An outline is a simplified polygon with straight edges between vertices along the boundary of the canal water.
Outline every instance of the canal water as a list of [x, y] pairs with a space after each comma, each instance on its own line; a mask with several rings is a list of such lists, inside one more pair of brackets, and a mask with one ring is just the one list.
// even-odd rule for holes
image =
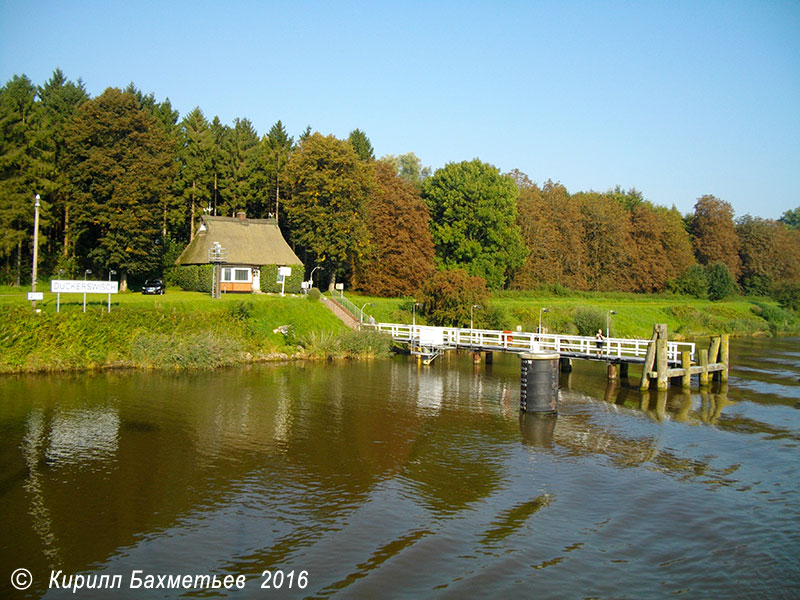
[[[91, 375], [3, 377], [0, 384], [0, 598], [157, 598], [227, 596], [242, 598], [614, 598], [800, 598], [800, 338], [732, 341], [733, 370], [726, 390], [640, 394], [633, 368], [629, 384], [607, 385], [603, 364], [578, 363], [572, 375], [562, 377], [557, 418], [519, 415], [519, 358], [495, 354], [494, 364], [472, 365], [471, 355], [451, 355], [423, 368], [407, 357], [361, 362], [284, 364], [188, 374], [114, 372]], [[193, 576], [240, 577], [245, 589], [196, 589]], [[188, 588], [158, 588], [158, 576], [191, 576]], [[118, 575], [119, 590], [47, 589], [113, 582]], [[27, 582], [16, 569], [28, 569], [33, 583], [23, 592], [11, 586]]]

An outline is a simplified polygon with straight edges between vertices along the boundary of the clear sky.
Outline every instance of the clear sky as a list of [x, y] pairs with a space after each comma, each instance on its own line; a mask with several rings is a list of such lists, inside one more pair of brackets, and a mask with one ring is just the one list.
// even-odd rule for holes
[[705, 0], [636, 2], [594, 1], [537, 2], [471, 1], [382, 2], [304, 1], [84, 1], [0, 0], [0, 85], [22, 73], [41, 86], [59, 66], [71, 80], [82, 79], [92, 97], [110, 86], [125, 87], [129, 82], [160, 100], [169, 98], [182, 117], [198, 105], [209, 119], [216, 115], [225, 123], [247, 117], [262, 135], [280, 118], [294, 138], [306, 128], [344, 138], [357, 127], [368, 135], [378, 156], [415, 152], [431, 168], [476, 157], [505, 171], [518, 168], [536, 182], [559, 181], [571, 192], [636, 187], [653, 203], [691, 212], [698, 196], [711, 193], [731, 203], [736, 214], [776, 218], [800, 203], [800, 0], [750, 2]]

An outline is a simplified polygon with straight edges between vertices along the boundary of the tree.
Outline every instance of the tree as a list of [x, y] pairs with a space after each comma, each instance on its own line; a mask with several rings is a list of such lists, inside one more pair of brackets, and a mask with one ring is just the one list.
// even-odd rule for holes
[[572, 199], [580, 204], [581, 217], [586, 260], [584, 270], [588, 288], [594, 290], [631, 290], [632, 243], [630, 233], [630, 219], [625, 207], [608, 195], [595, 192], [573, 194]]
[[431, 278], [427, 280], [420, 291], [419, 300], [422, 305], [421, 311], [426, 317], [430, 324], [441, 326], [467, 327], [470, 322], [470, 318], [475, 313], [470, 309], [476, 305], [480, 306], [485, 310], [488, 306], [488, 291], [486, 287], [486, 282], [482, 277], [470, 276], [463, 268], [438, 270]]
[[213, 181], [211, 191], [211, 211], [214, 216], [217, 216], [218, 210], [222, 203], [222, 195], [220, 191], [220, 182], [227, 167], [229, 162], [229, 146], [228, 139], [232, 134], [231, 129], [227, 126], [222, 124], [218, 116], [215, 116], [209, 126], [212, 141], [210, 158], [213, 177]]
[[64, 130], [66, 125], [73, 117], [77, 108], [89, 99], [84, 85], [80, 80], [76, 83], [70, 82], [60, 69], [56, 69], [50, 79], [38, 91], [42, 116], [41, 132], [46, 166], [45, 171], [47, 185], [44, 191], [50, 204], [52, 217], [48, 237], [53, 244], [58, 238], [61, 243], [61, 264], [69, 270], [70, 247], [70, 208], [68, 192], [69, 184], [65, 169], [65, 155]]
[[523, 239], [528, 249], [528, 254], [524, 265], [515, 271], [512, 285], [516, 288], [529, 289], [548, 284], [558, 284], [584, 290], [586, 284], [583, 269], [586, 260], [583, 227], [579, 204], [571, 199], [566, 189], [562, 184], [549, 180], [541, 187], [531, 182], [525, 174], [515, 171], [510, 174], [516, 182], [520, 192], [518, 202], [518, 221]]
[[740, 271], [740, 261], [738, 253], [738, 240], [733, 219], [733, 210], [730, 204], [711, 195], [703, 195], [695, 205], [694, 212], [690, 219], [690, 224], [689, 228], [696, 257], [701, 264], [708, 265], [718, 261], [724, 262], [734, 279], [738, 278]]
[[511, 178], [500, 174], [497, 168], [476, 159], [470, 162], [450, 163], [425, 180], [422, 193], [431, 213], [431, 229], [439, 265], [448, 268], [463, 268], [471, 275], [483, 277], [492, 289], [502, 288], [507, 284], [513, 271], [524, 263], [526, 252], [517, 221], [516, 201], [519, 192]]
[[223, 161], [220, 171], [222, 175], [218, 183], [223, 199], [217, 206], [218, 212], [229, 217], [240, 211], [244, 211], [252, 217], [258, 218], [266, 215], [268, 211], [266, 204], [268, 200], [262, 191], [266, 185], [262, 148], [258, 134], [249, 120], [236, 118], [233, 126], [222, 139], [223, 149], [221, 153]]
[[[156, 101], [154, 93], [146, 95], [131, 82], [124, 91], [135, 98], [138, 108], [146, 112], [153, 118], [156, 125], [161, 128], [177, 164], [180, 151], [180, 129], [178, 123], [179, 112], [173, 109], [168, 98], [161, 102]], [[182, 205], [181, 194], [179, 182], [173, 182], [179, 185], [171, 187], [170, 192], [161, 196], [161, 241], [163, 242], [167, 237], [168, 228], [182, 227], [185, 216]]]
[[369, 139], [364, 132], [359, 129], [354, 129], [349, 135], [348, 140], [361, 160], [368, 162], [375, 160], [373, 147]]
[[370, 233], [370, 245], [361, 269], [356, 274], [355, 286], [368, 293], [380, 296], [412, 296], [434, 272], [434, 248], [429, 226], [429, 212], [416, 187], [398, 176], [391, 165], [383, 160], [375, 164], [376, 189], [369, 202], [367, 210], [367, 226]]
[[189, 240], [194, 239], [195, 233], [195, 225], [198, 205], [209, 205], [211, 198], [213, 186], [213, 168], [212, 164], [213, 138], [208, 123], [199, 107], [195, 107], [182, 121], [180, 129], [181, 141], [181, 165], [179, 179], [183, 199], [188, 204], [189, 224]]
[[778, 230], [784, 226], [776, 222], [746, 215], [737, 220], [736, 229], [739, 245], [739, 256], [741, 264], [740, 282], [745, 293], [755, 295], [770, 295], [780, 277], [779, 274], [782, 250], [779, 244]]
[[[5, 259], [8, 267], [7, 272], [15, 285], [20, 285], [21, 279], [23, 253], [32, 247], [33, 213], [33, 198], [41, 186], [40, 174], [43, 169], [39, 161], [40, 153], [37, 136], [41, 115], [35, 102], [36, 89], [27, 76], [14, 76], [0, 91], [0, 258]], [[44, 201], [41, 212], [46, 226], [49, 204]]]
[[800, 230], [800, 207], [784, 212], [779, 221], [784, 224], [787, 228], [796, 230]]
[[264, 154], [268, 176], [268, 182], [269, 197], [275, 197], [275, 209], [274, 214], [275, 218], [279, 219], [280, 195], [280, 176], [294, 147], [293, 139], [287, 133], [281, 121], [279, 119], [272, 127], [263, 141], [266, 147]]
[[374, 185], [374, 181], [369, 165], [360, 160], [348, 142], [315, 133], [299, 144], [289, 159], [282, 178], [287, 197], [284, 203], [290, 240], [302, 249], [305, 264], [312, 262], [324, 267], [332, 279], [349, 275], [358, 261], [364, 259], [369, 239], [365, 218], [365, 209]]
[[399, 155], [387, 155], [381, 158], [381, 161], [391, 165], [398, 176], [421, 189], [423, 181], [431, 175], [431, 167], [423, 166], [421, 160], [412, 152]]
[[77, 243], [85, 261], [97, 269], [115, 269], [120, 271], [123, 290], [129, 274], [144, 274], [152, 272], [159, 266], [164, 197], [170, 194], [170, 187], [176, 172], [172, 143], [162, 125], [150, 114], [139, 106], [135, 95], [109, 87], [102, 95], [81, 105], [65, 131], [68, 175], [70, 179]]
[[661, 221], [661, 236], [662, 260], [667, 264], [667, 282], [676, 278], [696, 264], [689, 232], [687, 231], [685, 222], [681, 214], [674, 206], [669, 209], [660, 206], [654, 208]]

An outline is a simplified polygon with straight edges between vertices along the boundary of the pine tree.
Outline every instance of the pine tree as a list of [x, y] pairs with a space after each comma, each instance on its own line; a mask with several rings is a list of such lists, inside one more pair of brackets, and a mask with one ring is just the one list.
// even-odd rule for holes
[[265, 170], [267, 174], [267, 188], [269, 197], [275, 199], [274, 212], [268, 211], [278, 220], [280, 213], [281, 175], [290, 155], [294, 148], [293, 139], [287, 133], [281, 121], [277, 120], [263, 140], [265, 150], [262, 155], [265, 159]]
[[213, 180], [213, 170], [211, 160], [213, 140], [209, 125], [200, 108], [196, 107], [182, 120], [180, 129], [182, 142], [180, 155], [181, 161], [179, 180], [183, 199], [188, 206], [189, 240], [194, 239], [196, 219], [198, 214], [198, 207], [204, 208], [209, 206], [212, 192]]
[[368, 162], [374, 161], [374, 151], [371, 142], [364, 132], [359, 129], [351, 131], [348, 138], [349, 143], [351, 144], [361, 160]]
[[[6, 264], [6, 276], [16, 285], [20, 285], [22, 278], [22, 265], [31, 253], [34, 209], [34, 198], [42, 183], [40, 176], [42, 169], [39, 162], [40, 150], [37, 146], [41, 115], [35, 102], [36, 89], [25, 75], [13, 77], [0, 91], [0, 259], [4, 259]], [[46, 225], [49, 206], [45, 203], [41, 210]]]
[[[71, 263], [69, 182], [65, 169], [66, 150], [64, 139], [64, 130], [67, 124], [73, 117], [78, 107], [90, 98], [81, 80], [75, 83], [69, 81], [60, 69], [56, 69], [50, 80], [40, 87], [38, 93], [42, 111], [41, 136], [45, 147], [47, 185], [45, 193], [51, 207], [52, 220], [50, 230], [47, 237], [54, 247], [58, 245], [60, 249], [58, 263], [69, 272]], [[57, 269], [56, 264], [51, 264], [51, 269]]]

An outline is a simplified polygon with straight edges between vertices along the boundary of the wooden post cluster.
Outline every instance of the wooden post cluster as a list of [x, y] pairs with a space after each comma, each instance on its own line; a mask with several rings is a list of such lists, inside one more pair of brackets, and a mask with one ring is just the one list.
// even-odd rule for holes
[[723, 382], [727, 382], [729, 370], [729, 334], [712, 337], [708, 349], [698, 349], [697, 360], [699, 364], [693, 365], [689, 351], [681, 354], [679, 367], [670, 367], [668, 355], [667, 327], [663, 324], [656, 324], [654, 328], [652, 337], [648, 347], [639, 387], [643, 391], [654, 385], [659, 390], [667, 390], [671, 380], [686, 389], [691, 386], [691, 375], [698, 375], [700, 388], [707, 388], [711, 380]]

